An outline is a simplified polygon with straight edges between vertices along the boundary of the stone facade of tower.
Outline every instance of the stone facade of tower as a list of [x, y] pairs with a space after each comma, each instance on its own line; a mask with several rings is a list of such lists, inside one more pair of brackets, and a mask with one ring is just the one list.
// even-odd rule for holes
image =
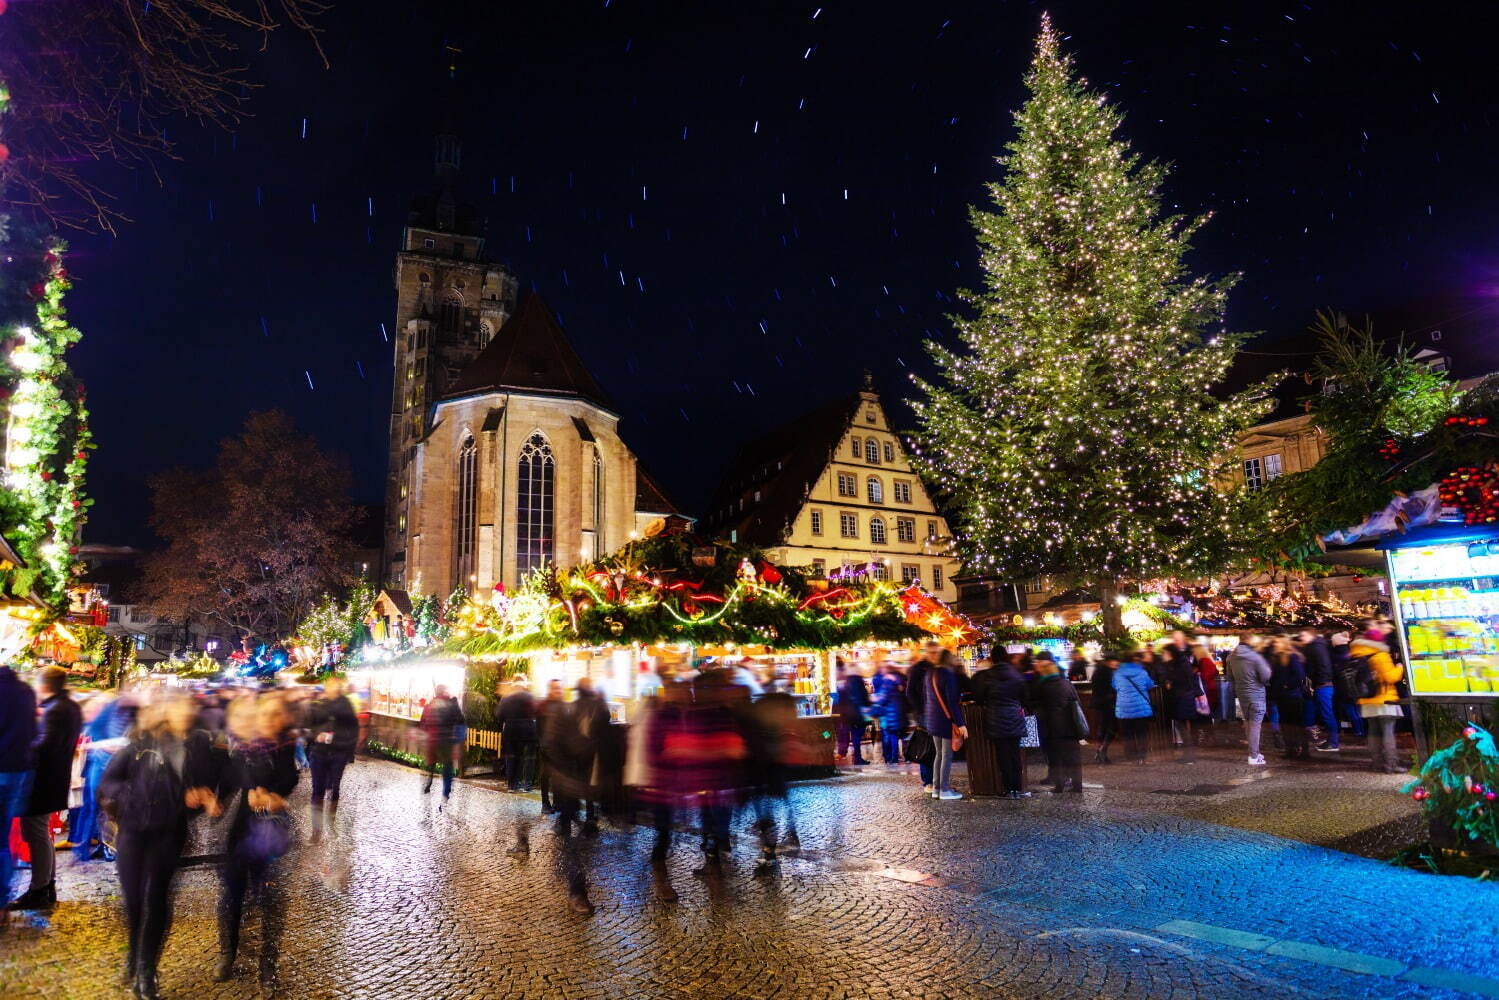
[[397, 302], [393, 332], [394, 376], [390, 425], [386, 509], [384, 581], [398, 588], [407, 586], [406, 541], [417, 445], [430, 431], [434, 404], [456, 380], [459, 373], [473, 361], [515, 310], [516, 280], [505, 268], [485, 260], [485, 242], [473, 209], [459, 201], [455, 190], [460, 151], [455, 138], [446, 135], [438, 139], [436, 188], [433, 194], [413, 201], [394, 268]]

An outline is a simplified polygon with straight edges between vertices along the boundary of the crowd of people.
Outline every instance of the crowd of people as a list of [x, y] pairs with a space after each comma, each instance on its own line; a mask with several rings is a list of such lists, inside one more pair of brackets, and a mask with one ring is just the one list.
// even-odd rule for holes
[[[174, 878], [195, 818], [221, 816], [218, 979], [234, 977], [247, 904], [261, 913], [260, 979], [273, 983], [284, 908], [281, 867], [298, 833], [288, 804], [304, 770], [311, 773], [306, 839], [315, 844], [336, 830], [342, 778], [360, 743], [360, 720], [339, 679], [295, 691], [224, 688], [194, 694], [160, 687], [100, 693], [75, 702], [61, 667], [39, 671], [36, 691], [7, 666], [0, 671], [0, 830], [18, 816], [31, 867], [30, 885], [7, 909], [46, 909], [57, 900], [55, 849], [71, 848], [79, 860], [112, 859], [117, 866], [129, 937], [125, 976], [138, 998], [157, 997], [156, 971], [172, 914]], [[1357, 634], [1246, 635], [1221, 659], [1179, 631], [1158, 646], [1104, 653], [1093, 663], [1077, 652], [1064, 668], [1048, 651], [1015, 650], [978, 662], [972, 674], [953, 653], [932, 642], [909, 668], [882, 662], [871, 678], [839, 661], [834, 702], [838, 759], [861, 767], [867, 737], [887, 765], [916, 764], [923, 793], [941, 801], [963, 798], [951, 785], [952, 766], [976, 717], [994, 754], [1002, 795], [1026, 799], [1024, 746], [1042, 748], [1053, 793], [1082, 792], [1081, 745], [1095, 744], [1094, 763], [1111, 764], [1110, 750], [1122, 741], [1125, 760], [1144, 763], [1154, 732], [1168, 733], [1183, 763], [1192, 763], [1199, 744], [1230, 745], [1230, 719], [1241, 718], [1249, 765], [1263, 765], [1262, 728], [1291, 760], [1340, 751], [1343, 726], [1369, 738], [1376, 770], [1399, 770], [1395, 741], [1403, 670], [1391, 655], [1386, 625], [1369, 621]], [[797, 769], [817, 763], [820, 753], [784, 683], [742, 664], [719, 664], [657, 681], [634, 709], [630, 727], [613, 726], [607, 701], [585, 676], [570, 693], [555, 679], [538, 700], [524, 676], [501, 683], [493, 716], [501, 735], [501, 769], [511, 792], [540, 792], [540, 813], [522, 812], [509, 855], [521, 863], [529, 857], [534, 823], [553, 817], [569, 907], [591, 914], [586, 841], [597, 833], [601, 815], [643, 819], [655, 830], [649, 860], [655, 894], [665, 903], [678, 899], [667, 865], [679, 820], [695, 821], [705, 880], [719, 879], [740, 810], [759, 843], [758, 872], [772, 872], [782, 852], [800, 849], [790, 788]], [[466, 745], [467, 720], [458, 697], [438, 686], [416, 728], [426, 757], [420, 792], [430, 796], [438, 774], [445, 805]], [[8, 838], [0, 838], [0, 885], [9, 896], [13, 863]], [[81, 795], [74, 795], [74, 756], [83, 747]], [[58, 812], [72, 817], [59, 841], [50, 824]], [[1084, 710], [1080, 685], [1090, 691], [1091, 712]]]
[[[57, 903], [55, 850], [69, 848], [80, 862], [110, 857], [117, 867], [127, 934], [127, 955], [123, 977], [137, 998], [157, 998], [157, 967], [172, 918], [175, 877], [195, 818], [226, 816], [220, 854], [219, 959], [215, 974], [220, 981], [234, 977], [247, 903], [260, 909], [259, 975], [262, 983], [274, 983], [285, 902], [280, 867], [295, 838], [288, 804], [303, 770], [311, 770], [313, 791], [309, 821], [312, 840], [317, 841], [337, 811], [343, 770], [353, 757], [360, 733], [357, 717], [338, 680], [330, 680], [319, 692], [224, 688], [195, 695], [181, 690], [147, 687], [91, 695], [82, 705], [71, 697], [62, 667], [40, 671], [41, 702], [10, 667], [0, 667], [0, 820], [7, 831], [12, 816], [20, 816], [31, 866], [30, 888], [5, 906], [12, 910], [43, 910]], [[83, 788], [63, 841], [56, 842], [49, 821], [54, 813], [68, 814], [75, 750], [87, 733]], [[0, 838], [0, 886], [8, 897], [14, 863], [7, 838]]]

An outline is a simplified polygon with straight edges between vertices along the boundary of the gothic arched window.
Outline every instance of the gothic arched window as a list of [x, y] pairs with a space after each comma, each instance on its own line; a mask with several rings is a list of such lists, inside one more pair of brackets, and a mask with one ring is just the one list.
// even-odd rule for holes
[[553, 453], [545, 436], [537, 431], [522, 446], [518, 460], [516, 539], [517, 582], [530, 572], [552, 561], [554, 554], [554, 481], [555, 463]]
[[593, 451], [592, 472], [593, 549], [592, 558], [596, 559], [604, 554], [604, 472], [602, 460], [596, 446]]
[[473, 438], [467, 436], [460, 447], [457, 460], [454, 533], [455, 576], [457, 585], [471, 589], [471, 578], [475, 573], [475, 557], [477, 538], [477, 448]]
[[439, 308], [439, 325], [442, 330], [449, 333], [462, 331], [463, 327], [463, 316], [464, 302], [462, 294], [450, 288], [444, 295]]

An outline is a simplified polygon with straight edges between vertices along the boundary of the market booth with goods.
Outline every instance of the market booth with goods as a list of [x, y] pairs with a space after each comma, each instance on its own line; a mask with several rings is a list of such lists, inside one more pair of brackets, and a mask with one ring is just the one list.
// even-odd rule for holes
[[755, 551], [723, 542], [704, 542], [677, 525], [631, 543], [607, 558], [565, 569], [547, 567], [532, 573], [513, 591], [497, 585], [487, 597], [461, 596], [447, 604], [440, 641], [387, 659], [378, 643], [364, 648], [349, 668], [350, 683], [367, 698], [371, 740], [402, 760], [420, 750], [414, 723], [440, 683], [455, 695], [464, 692], [472, 744], [487, 747], [488, 714], [499, 682], [525, 683], [539, 698], [553, 679], [570, 689], [584, 676], [605, 696], [615, 722], [629, 723], [642, 700], [657, 692], [664, 681], [712, 667], [744, 668], [761, 683], [778, 683], [798, 699], [804, 744], [816, 747], [827, 768], [832, 766], [834, 663], [839, 657], [868, 671], [886, 658], [908, 663], [919, 644], [934, 639], [956, 649], [978, 638], [972, 625], [914, 584], [899, 587], [879, 577], [881, 566], [846, 569], [826, 579], [808, 569], [773, 565]]

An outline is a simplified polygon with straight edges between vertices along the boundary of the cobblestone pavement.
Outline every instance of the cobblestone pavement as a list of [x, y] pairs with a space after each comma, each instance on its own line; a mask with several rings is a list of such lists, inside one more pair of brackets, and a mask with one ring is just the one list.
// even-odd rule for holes
[[[793, 791], [804, 850], [769, 877], [754, 874], [752, 838], [740, 837], [721, 885], [694, 879], [694, 837], [680, 833], [671, 863], [681, 900], [671, 904], [655, 901], [645, 861], [651, 834], [642, 828], [606, 828], [588, 849], [597, 913], [585, 918], [565, 909], [554, 836], [538, 827], [528, 861], [506, 858], [516, 821], [536, 816], [537, 801], [462, 781], [444, 810], [437, 794], [421, 796], [417, 772], [384, 762], [361, 761], [349, 770], [337, 837], [284, 859], [289, 902], [279, 995], [302, 998], [555, 997], [563, 998], [946, 997], [1452, 997], [1499, 994], [1491, 966], [1499, 947], [1499, 888], [1473, 880], [1426, 876], [1355, 856], [1187, 815], [1215, 807], [1236, 813], [1343, 783], [1334, 769], [1318, 780], [1273, 771], [1210, 796], [1157, 793], [1161, 787], [1209, 780], [1176, 775], [1172, 766], [1089, 768], [1085, 779], [1105, 785], [1079, 796], [939, 802], [920, 796], [915, 777], [875, 765], [855, 776], [798, 785]], [[16, 915], [0, 936], [0, 997], [126, 997], [116, 980], [123, 953], [113, 867], [63, 860], [58, 877], [60, 903], [50, 915]], [[236, 981], [214, 983], [216, 878], [208, 864], [185, 868], [161, 977], [165, 997], [257, 997], [251, 958], [259, 931], [253, 917]], [[1348, 775], [1363, 794], [1397, 801], [1398, 778]], [[1194, 766], [1220, 786], [1252, 772], [1225, 758]]]

